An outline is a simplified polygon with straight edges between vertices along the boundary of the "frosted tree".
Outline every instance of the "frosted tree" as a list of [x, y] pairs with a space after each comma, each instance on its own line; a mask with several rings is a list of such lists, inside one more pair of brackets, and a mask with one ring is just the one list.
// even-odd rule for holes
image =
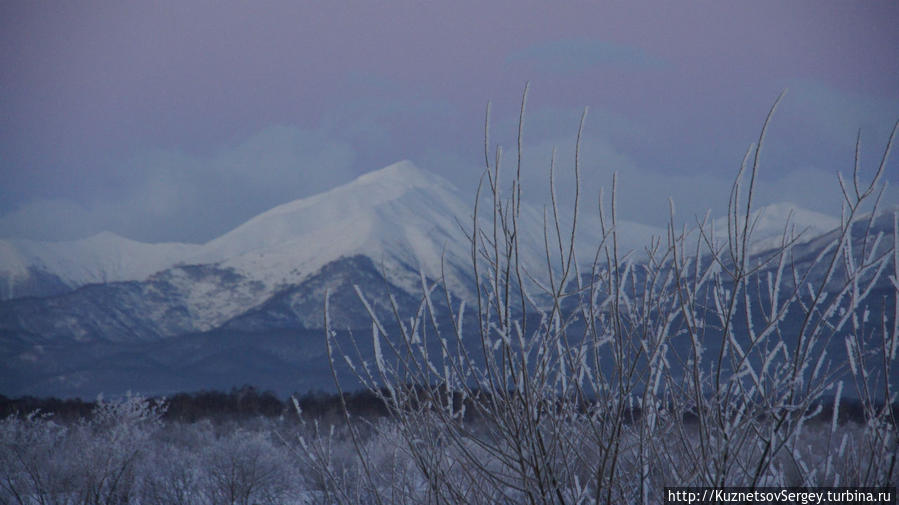
[[[619, 248], [616, 176], [607, 195], [599, 194], [598, 211], [603, 234], [592, 257], [578, 257], [574, 246], [582, 204], [580, 190], [580, 146], [586, 111], [578, 130], [574, 161], [574, 212], [566, 222], [556, 200], [554, 152], [549, 169], [550, 202], [544, 214], [544, 265], [527, 265], [521, 258], [521, 162], [527, 87], [522, 98], [516, 161], [510, 179], [502, 174], [503, 152], [489, 143], [489, 104], [485, 130], [485, 168], [468, 229], [471, 275], [477, 286], [473, 308], [453, 299], [441, 283], [421, 276], [421, 300], [416, 316], [407, 319], [389, 296], [395, 320], [382, 322], [361, 290], [356, 290], [371, 318], [370, 356], [335, 339], [325, 301], [326, 340], [336, 387], [342, 392], [336, 366], [345, 365], [389, 407], [389, 421], [373, 423], [345, 414], [343, 429], [356, 460], [340, 476], [333, 464], [333, 429], [305, 441], [311, 463], [323, 476], [320, 495], [325, 503], [658, 503], [664, 486], [896, 485], [896, 425], [892, 376], [897, 344], [896, 291], [879, 300], [871, 296], [887, 277], [898, 286], [897, 221], [892, 215], [888, 240], [879, 208], [883, 177], [896, 128], [869, 183], [862, 183], [859, 147], [849, 183], [839, 178], [844, 197], [842, 222], [814, 256], [786, 222], [779, 246], [757, 254], [752, 248], [754, 195], [768, 126], [781, 96], [766, 117], [757, 143], [748, 149], [728, 196], [727, 236], [717, 238], [707, 216], [691, 227], [678, 226], [673, 202], [666, 236], [649, 243], [640, 262]], [[846, 388], [855, 388], [865, 421], [854, 429], [837, 422]], [[449, 317], [441, 317], [437, 304], [448, 307]]]

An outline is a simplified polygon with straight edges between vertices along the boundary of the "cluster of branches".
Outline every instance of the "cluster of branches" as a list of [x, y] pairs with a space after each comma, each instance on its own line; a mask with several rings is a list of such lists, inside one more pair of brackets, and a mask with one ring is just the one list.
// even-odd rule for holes
[[[450, 317], [441, 319], [434, 308], [438, 283], [421, 276], [422, 299], [416, 316], [406, 320], [391, 297], [395, 318], [388, 327], [370, 308], [373, 356], [355, 354], [335, 338], [325, 300], [328, 352], [338, 389], [336, 366], [350, 365], [359, 381], [387, 405], [390, 420], [372, 423], [345, 414], [345, 432], [356, 456], [354, 465], [336, 465], [332, 455], [333, 427], [301, 440], [304, 453], [319, 476], [321, 503], [545, 504], [658, 503], [664, 486], [736, 486], [897, 485], [897, 424], [893, 378], [899, 335], [897, 219], [891, 215], [892, 241], [874, 232], [883, 185], [881, 181], [896, 129], [869, 184], [862, 184], [858, 151], [850, 182], [839, 179], [844, 198], [841, 225], [811, 257], [786, 222], [779, 246], [757, 255], [752, 248], [754, 193], [766, 131], [780, 97], [766, 118], [757, 143], [748, 149], [729, 195], [726, 237], [716, 237], [707, 216], [692, 227], [677, 226], [673, 203], [666, 237], [654, 239], [639, 262], [619, 249], [616, 176], [612, 178], [610, 198], [598, 196], [602, 238], [592, 257], [578, 258], [575, 247], [580, 203], [580, 148], [586, 110], [578, 131], [574, 167], [576, 181], [573, 217], [565, 221], [556, 200], [554, 151], [549, 173], [551, 202], [544, 214], [545, 265], [525, 265], [520, 259], [521, 154], [527, 91], [525, 87], [519, 124], [517, 163], [510, 187], [502, 182], [502, 148], [491, 157], [488, 104], [485, 134], [485, 170], [475, 203], [469, 232], [472, 276], [478, 284], [475, 311], [445, 295]], [[853, 396], [863, 412], [859, 423], [840, 426], [842, 396]], [[878, 300], [870, 294], [890, 278], [891, 295]], [[822, 423], [824, 404], [831, 417]], [[364, 306], [372, 307], [358, 288]]]

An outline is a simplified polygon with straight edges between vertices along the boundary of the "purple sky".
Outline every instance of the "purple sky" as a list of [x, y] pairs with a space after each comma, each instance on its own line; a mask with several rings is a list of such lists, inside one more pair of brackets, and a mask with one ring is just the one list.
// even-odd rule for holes
[[[590, 106], [584, 150], [585, 184], [591, 192], [608, 183], [612, 169], [620, 171], [622, 216], [656, 225], [665, 219], [669, 194], [682, 214], [724, 209], [727, 188], [749, 143], [755, 141], [768, 108], [783, 88], [790, 90], [774, 120], [764, 158], [760, 204], [786, 200], [835, 215], [839, 208], [835, 172], [850, 169], [856, 132], [860, 127], [867, 174], [876, 166], [899, 109], [899, 10], [897, 2], [564, 2], [251, 2], [7, 2], [0, 3], [0, 236], [71, 240], [108, 229], [137, 240], [206, 241], [274, 205], [321, 191], [398, 160], [408, 159], [469, 189], [481, 172], [484, 103], [493, 100], [493, 138], [513, 153], [518, 102], [525, 80], [532, 82], [526, 131], [525, 178], [532, 202], [543, 202], [546, 169], [553, 144], [569, 161], [581, 108]], [[887, 168], [891, 185], [899, 187], [899, 151]]]

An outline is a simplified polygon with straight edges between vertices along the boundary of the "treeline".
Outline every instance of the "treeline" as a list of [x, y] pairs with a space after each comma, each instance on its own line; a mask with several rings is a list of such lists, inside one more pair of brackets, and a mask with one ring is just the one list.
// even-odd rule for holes
[[[150, 397], [149, 401], [164, 405], [163, 422], [196, 422], [202, 420], [221, 422], [243, 421], [258, 418], [299, 420], [291, 398], [282, 399], [270, 391], [261, 391], [250, 384], [227, 391], [203, 391], [177, 394], [167, 397]], [[300, 407], [303, 418], [323, 420], [327, 423], [342, 420], [344, 401], [351, 415], [369, 419], [387, 416], [388, 410], [383, 401], [369, 390], [343, 393], [343, 400], [335, 393], [316, 391], [293, 395]], [[90, 418], [97, 405], [97, 401], [87, 401], [80, 399], [39, 398], [28, 396], [13, 399], [0, 394], [0, 420], [12, 415], [23, 416], [36, 412], [50, 415], [58, 422], [70, 422]], [[843, 398], [840, 402], [838, 421], [840, 425], [848, 421], [864, 423], [865, 415], [862, 403], [854, 399]], [[821, 408], [815, 419], [831, 422], [834, 402], [831, 398], [824, 398], [819, 403]], [[639, 420], [640, 412], [637, 407], [631, 411], [628, 417], [633, 421]], [[893, 405], [894, 416], [899, 417], [899, 403]], [[469, 411], [465, 419], [473, 420], [474, 412]], [[684, 421], [691, 422], [691, 416], [686, 415]]]
[[[239, 388], [232, 388], [230, 392], [216, 391], [205, 391], [186, 393], [178, 393], [172, 396], [149, 398], [154, 403], [163, 404], [165, 408], [162, 420], [172, 422], [196, 422], [201, 420], [222, 421], [241, 421], [256, 418], [273, 418], [298, 419], [292, 400], [280, 398], [271, 391], [261, 391], [252, 385], [245, 385]], [[0, 420], [12, 415], [22, 416], [37, 412], [50, 415], [59, 422], [70, 422], [90, 418], [98, 402], [79, 399], [39, 398], [28, 396], [13, 399], [0, 394]], [[312, 391], [294, 395], [305, 418], [333, 420], [344, 414], [340, 397], [336, 394], [319, 391]], [[363, 417], [381, 417], [388, 413], [382, 401], [369, 391], [344, 393], [344, 400], [351, 414]]]

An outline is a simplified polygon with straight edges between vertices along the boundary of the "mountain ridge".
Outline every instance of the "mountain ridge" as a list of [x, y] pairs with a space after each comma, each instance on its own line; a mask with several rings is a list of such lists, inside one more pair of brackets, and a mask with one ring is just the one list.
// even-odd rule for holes
[[[356, 293], [360, 290], [382, 322], [394, 321], [394, 299], [402, 321], [408, 321], [421, 307], [423, 286], [439, 285], [431, 295], [437, 320], [448, 322], [447, 297], [455, 309], [461, 301], [472, 302], [476, 285], [471, 272], [471, 247], [463, 228], [472, 226], [470, 210], [450, 183], [405, 161], [362, 176], [350, 183], [321, 194], [283, 204], [258, 215], [214, 240], [183, 249], [168, 246], [147, 250], [174, 263], [140, 280], [101, 280], [72, 289], [50, 273], [34, 270], [51, 294], [0, 301], [0, 359], [7, 367], [0, 369], [0, 394], [23, 394], [58, 391], [79, 395], [118, 391], [126, 384], [154, 393], [173, 392], [187, 384], [227, 384], [230, 380], [255, 381], [257, 369], [241, 365], [248, 355], [281, 367], [299, 367], [292, 379], [319, 388], [330, 383], [322, 373], [324, 295], [330, 292], [332, 328], [342, 335], [370, 331], [368, 313]], [[802, 240], [792, 245], [791, 261], [805, 269], [837, 231], [821, 232], [832, 220], [783, 204], [757, 210], [757, 232], [766, 240], [778, 240], [785, 226], [776, 222], [779, 216], [797, 214], [797, 229], [809, 229]], [[543, 213], [523, 203], [519, 224], [521, 261], [533, 276], [546, 271]], [[666, 237], [654, 227], [619, 221], [617, 233], [621, 251], [638, 251], [626, 261], [639, 267], [641, 249], [652, 235]], [[591, 261], [601, 227], [595, 215], [580, 216], [577, 252], [580, 263]], [[138, 247], [131, 260], [140, 260], [140, 244], [107, 232], [81, 243]], [[894, 234], [893, 215], [878, 216], [869, 231], [880, 236]], [[853, 229], [848, 241], [864, 240], [861, 229]], [[89, 258], [122, 258], [122, 251]], [[835, 289], [844, 278], [839, 272], [830, 281]], [[543, 303], [539, 289], [533, 289], [533, 301]], [[879, 243], [881, 249], [893, 243], [889, 237]], [[468, 321], [463, 326], [471, 331], [478, 324]], [[490, 215], [488, 199], [482, 213]]]
[[[462, 227], [471, 227], [471, 204], [465, 201], [452, 183], [405, 160], [361, 175], [350, 182], [327, 191], [281, 204], [253, 217], [220, 236], [202, 244], [138, 242], [107, 231], [80, 240], [61, 242], [40, 242], [23, 239], [0, 239], [0, 300], [62, 293], [89, 284], [123, 281], [145, 281], [153, 275], [179, 265], [206, 264], [235, 269], [243, 275], [264, 283], [271, 291], [281, 285], [299, 282], [338, 258], [364, 254], [402, 278], [400, 282], [408, 287], [417, 284], [417, 275], [404, 275], [408, 265], [423, 270], [426, 276], [439, 278], [444, 261], [460, 269], [470, 263], [470, 251]], [[771, 225], [792, 211], [796, 228], [811, 237], [839, 224], [838, 219], [781, 202], [755, 210], [753, 216], [761, 216], [755, 250], [776, 245], [784, 224]], [[526, 204], [522, 206], [529, 248], [521, 254], [529, 264], [540, 265], [543, 259], [542, 211]], [[624, 249], [641, 250], [653, 235], [664, 236], [664, 229], [620, 220], [618, 228], [619, 240]], [[598, 220], [582, 214], [579, 242], [587, 253], [600, 236]], [[448, 283], [452, 289], [465, 293], [464, 283], [452, 270]], [[727, 224], [724, 218], [715, 220], [716, 235], [724, 238]]]
[[[394, 229], [383, 222], [398, 217], [382, 208], [405, 198], [411, 192], [425, 192], [428, 196], [416, 198], [418, 209], [404, 209], [409, 216], [431, 216], [435, 222], [439, 220], [432, 208], [435, 203], [442, 203], [441, 210], [448, 214], [463, 214], [467, 208], [454, 195], [455, 187], [446, 180], [418, 168], [406, 160], [363, 175], [348, 183], [328, 191], [282, 204], [251, 218], [228, 232], [203, 244], [138, 242], [107, 231], [76, 241], [41, 242], [24, 239], [0, 239], [0, 300], [29, 296], [54, 295], [89, 284], [122, 281], [144, 281], [154, 274], [179, 265], [200, 264], [223, 264], [264, 282], [273, 288], [279, 284], [297, 282], [336, 258], [357, 254], [365, 249], [373, 256], [384, 253], [378, 243], [378, 235]], [[419, 217], [417, 230], [404, 229], [408, 234], [427, 229], [426, 217]], [[456, 224], [443, 220], [443, 233], [451, 231]], [[432, 257], [430, 263], [432, 274], [435, 266]], [[380, 223], [372, 222], [373, 217], [380, 218]]]

